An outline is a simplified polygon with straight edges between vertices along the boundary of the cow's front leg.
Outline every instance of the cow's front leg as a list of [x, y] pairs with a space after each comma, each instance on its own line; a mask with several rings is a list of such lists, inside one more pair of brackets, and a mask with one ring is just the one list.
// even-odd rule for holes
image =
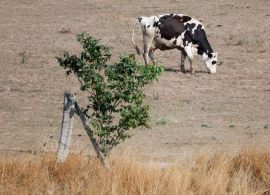
[[189, 58], [190, 66], [190, 72], [191, 74], [195, 74], [195, 71], [192, 66], [192, 59]]
[[151, 48], [149, 51], [149, 56], [151, 60], [153, 63], [154, 64], [156, 64], [156, 61], [154, 53], [155, 49]]
[[180, 67], [182, 72], [185, 73], [186, 73], [185, 66], [184, 64], [187, 56], [185, 52], [186, 51], [181, 51], [181, 62]]
[[192, 62], [193, 58], [192, 50], [190, 46], [185, 47], [184, 49], [186, 53], [188, 58], [189, 58], [190, 66], [190, 73], [193, 74], [195, 73], [195, 71], [192, 66]]

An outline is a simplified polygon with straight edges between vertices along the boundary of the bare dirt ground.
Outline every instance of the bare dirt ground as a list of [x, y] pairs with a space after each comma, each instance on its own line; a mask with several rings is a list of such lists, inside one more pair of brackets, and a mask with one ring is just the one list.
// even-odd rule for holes
[[[156, 56], [159, 63], [173, 70], [164, 72], [157, 82], [146, 88], [147, 100], [151, 106], [152, 128], [148, 130], [137, 130], [133, 132], [134, 136], [119, 147], [115, 152], [121, 152], [127, 150], [137, 153], [144, 159], [166, 162], [177, 160], [189, 155], [203, 151], [215, 151], [220, 150], [235, 151], [242, 148], [259, 147], [269, 147], [270, 137], [270, 0], [226, 0], [210, 0], [205, 3], [193, 0], [148, 1], [114, 0], [82, 0], [78, 1], [66, 0], [12, 0], [1, 0], [0, 9], [0, 154], [16, 154], [29, 151], [56, 151], [62, 117], [63, 94], [66, 89], [75, 92], [79, 91], [77, 80], [66, 77], [64, 71], [57, 63], [55, 57], [61, 55], [64, 50], [75, 53], [80, 51], [79, 45], [75, 40], [78, 33], [85, 31], [97, 38], [101, 38], [103, 43], [113, 47], [114, 61], [122, 52], [135, 52], [131, 43], [131, 37], [133, 25], [138, 16], [168, 13], [184, 13], [203, 21], [206, 28], [209, 40], [215, 51], [219, 52], [220, 65], [217, 74], [210, 75], [203, 72], [203, 63], [198, 57], [194, 63], [197, 71], [195, 75], [183, 74], [179, 72], [180, 53], [175, 50], [164, 52], [156, 51]], [[85, 151], [89, 150], [88, 140], [78, 119], [76, 119], [72, 147], [74, 151]], [[136, 40], [141, 43], [141, 32], [138, 26], [136, 30]], [[138, 60], [142, 62], [142, 56], [137, 56]]]

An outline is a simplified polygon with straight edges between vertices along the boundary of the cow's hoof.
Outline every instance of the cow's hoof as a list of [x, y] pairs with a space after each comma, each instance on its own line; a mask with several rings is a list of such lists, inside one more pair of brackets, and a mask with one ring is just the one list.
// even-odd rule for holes
[[182, 64], [180, 67], [181, 72], [185, 74], [186, 72], [185, 68]]
[[195, 74], [195, 70], [193, 69], [191, 69], [190, 72], [190, 74], [194, 75]]

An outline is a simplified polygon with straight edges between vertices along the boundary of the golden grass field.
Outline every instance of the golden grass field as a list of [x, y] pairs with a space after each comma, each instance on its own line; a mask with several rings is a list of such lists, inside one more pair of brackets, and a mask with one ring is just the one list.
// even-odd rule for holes
[[148, 164], [140, 164], [130, 157], [110, 157], [111, 171], [109, 172], [102, 167], [99, 162], [93, 159], [88, 159], [81, 155], [72, 155], [65, 163], [57, 164], [55, 160], [55, 155], [48, 154], [35, 156], [31, 155], [18, 157], [13, 157], [0, 161], [0, 194], [86, 194], [101, 195], [105, 194], [120, 195], [128, 194], [155, 195], [199, 194], [204, 195], [215, 194], [240, 194], [249, 195], [270, 194], [270, 152], [252, 151], [246, 151], [234, 155], [222, 154], [218, 154], [210, 156], [205, 155], [194, 159], [184, 160], [164, 168]]

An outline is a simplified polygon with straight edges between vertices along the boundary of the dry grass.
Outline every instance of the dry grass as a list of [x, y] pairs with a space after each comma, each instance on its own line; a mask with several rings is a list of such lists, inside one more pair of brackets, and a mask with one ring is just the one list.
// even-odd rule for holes
[[162, 168], [151, 165], [143, 165], [129, 159], [110, 159], [112, 168], [111, 173], [106, 172], [99, 164], [96, 160], [88, 160], [84, 157], [79, 155], [73, 155], [64, 164], [56, 164], [54, 155], [28, 156], [5, 159], [0, 161], [0, 194], [193, 194], [270, 194], [270, 152], [242, 152], [234, 156], [223, 154], [215, 155], [211, 157], [206, 156], [202, 156], [194, 160], [186, 160], [170, 167]]

